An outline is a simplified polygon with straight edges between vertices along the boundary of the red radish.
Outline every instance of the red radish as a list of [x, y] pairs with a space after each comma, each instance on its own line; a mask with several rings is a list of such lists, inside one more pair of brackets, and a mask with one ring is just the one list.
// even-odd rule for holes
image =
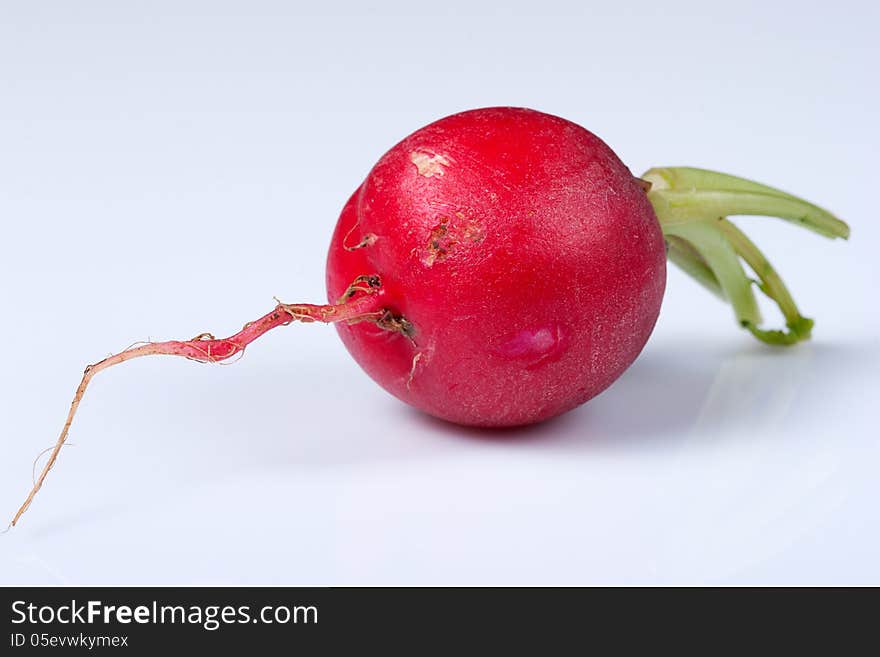
[[[813, 321], [802, 317], [782, 281], [758, 249], [727, 219], [727, 215], [748, 214], [783, 217], [830, 237], [848, 237], [848, 227], [827, 212], [784, 192], [739, 178], [692, 168], [653, 169], [637, 179], [600, 138], [568, 120], [527, 109], [500, 107], [465, 112], [444, 118], [413, 133], [385, 154], [345, 205], [331, 242], [327, 265], [328, 306], [278, 303], [272, 311], [226, 340], [203, 333], [192, 340], [151, 343], [124, 351], [87, 368], [56, 446], [12, 525], [24, 513], [57, 458], [85, 389], [96, 372], [136, 357], [159, 354], [183, 356], [200, 362], [218, 362], [240, 353], [265, 331], [296, 321], [334, 322], [352, 356], [376, 382], [400, 399], [432, 415], [461, 424], [491, 427], [522, 425], [550, 418], [582, 404], [609, 386], [637, 357], [654, 327], [664, 294], [667, 257], [733, 306], [738, 322], [766, 343], [791, 344], [809, 337]], [[779, 305], [786, 319], [786, 331], [763, 330], [754, 294], [741, 260], [759, 277], [758, 288]]]
[[663, 233], [642, 185], [604, 143], [588, 131], [563, 119], [529, 110], [498, 108], [456, 114], [417, 131], [383, 156], [344, 208], [330, 247], [326, 279], [331, 299], [340, 295], [354, 276], [367, 272], [380, 275], [385, 303], [412, 324], [412, 341], [367, 324], [336, 326], [351, 354], [377, 382], [399, 398], [435, 416], [466, 425], [509, 426], [540, 421], [573, 408], [601, 392], [632, 363], [645, 344], [658, 316], [666, 280]]

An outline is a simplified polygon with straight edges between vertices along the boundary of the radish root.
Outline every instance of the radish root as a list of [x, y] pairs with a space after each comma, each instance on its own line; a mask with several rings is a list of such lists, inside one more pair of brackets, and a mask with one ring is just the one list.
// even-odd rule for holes
[[378, 276], [359, 276], [351, 285], [337, 304], [318, 305], [308, 304], [288, 304], [278, 301], [274, 309], [256, 321], [248, 322], [241, 331], [227, 338], [216, 339], [211, 333], [201, 333], [190, 340], [140, 343], [86, 367], [81, 381], [75, 392], [65, 423], [45, 465], [36, 479], [27, 497], [12, 519], [10, 526], [14, 526], [27, 510], [46, 479], [67, 439], [70, 428], [84, 394], [94, 376], [103, 370], [136, 358], [157, 355], [178, 356], [202, 363], [219, 363], [242, 353], [248, 345], [270, 330], [280, 326], [286, 326], [295, 321], [328, 323], [344, 321], [350, 323], [373, 321], [379, 324], [389, 313], [381, 304], [381, 284]]

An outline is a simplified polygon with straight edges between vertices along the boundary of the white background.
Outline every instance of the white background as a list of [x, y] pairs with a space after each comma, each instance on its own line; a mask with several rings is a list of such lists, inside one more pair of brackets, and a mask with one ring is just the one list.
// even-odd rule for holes
[[360, 371], [329, 326], [292, 326], [266, 336], [232, 367], [208, 367], [174, 359], [144, 359], [98, 376], [48, 483], [19, 526], [0, 538], [0, 584], [229, 583], [298, 584], [880, 583], [877, 263], [877, 4], [744, 1], [727, 7], [705, 2], [467, 2], [323, 3], [321, 11], [285, 2], [212, 2], [0, 3], [0, 192], [3, 374], [0, 383], [0, 508], [11, 517], [30, 485], [32, 459], [54, 441], [83, 366], [140, 339], [186, 338], [205, 330], [226, 335], [271, 308], [273, 294], [289, 301], [322, 301], [324, 254], [339, 209], [378, 157], [407, 133], [455, 110], [503, 104], [528, 106], [572, 118], [605, 139], [636, 174], [653, 165], [694, 165], [740, 174], [793, 191], [834, 210], [853, 225], [851, 242], [832, 242], [771, 218], [740, 220], [782, 272], [806, 314], [817, 319], [814, 341], [786, 351], [763, 347], [734, 325], [731, 312], [677, 271], [671, 271], [661, 321], [640, 359], [611, 389], [580, 409], [541, 426], [499, 434], [463, 429], [428, 419], [388, 396]]

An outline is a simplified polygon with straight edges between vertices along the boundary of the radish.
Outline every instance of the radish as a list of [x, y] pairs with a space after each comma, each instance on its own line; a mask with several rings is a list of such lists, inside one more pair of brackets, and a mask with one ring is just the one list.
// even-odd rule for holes
[[[784, 192], [737, 177], [693, 168], [657, 168], [636, 179], [607, 145], [585, 129], [562, 118], [527, 109], [502, 107], [463, 112], [437, 121], [406, 137], [381, 158], [344, 206], [332, 238], [327, 263], [328, 305], [278, 303], [270, 312], [227, 339], [203, 333], [190, 340], [149, 343], [123, 351], [86, 368], [60, 436], [36, 482], [11, 524], [17, 524], [56, 461], [86, 387], [97, 372], [131, 359], [151, 355], [174, 355], [212, 364], [235, 356], [268, 330], [297, 321], [334, 323], [351, 355], [376, 382], [398, 398], [434, 416], [465, 425], [503, 427], [533, 423], [556, 416], [589, 400], [615, 381], [642, 350], [657, 320], [665, 287], [667, 258], [732, 306], [738, 323], [764, 342], [786, 346], [809, 338], [813, 322], [801, 315], [785, 285], [765, 257], [726, 216], [743, 214], [781, 217], [829, 237], [848, 237], [848, 226], [824, 210]], [[763, 329], [752, 283], [780, 307], [786, 322], [785, 330]], [[743, 263], [759, 278], [751, 281]]]

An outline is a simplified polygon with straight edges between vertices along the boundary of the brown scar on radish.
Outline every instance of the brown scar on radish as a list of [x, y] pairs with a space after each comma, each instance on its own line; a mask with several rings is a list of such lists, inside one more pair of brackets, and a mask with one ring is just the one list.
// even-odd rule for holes
[[353, 281], [338, 303], [325, 305], [303, 304], [287, 304], [277, 300], [275, 308], [259, 319], [246, 323], [238, 333], [226, 338], [217, 339], [210, 333], [204, 332], [187, 341], [150, 342], [131, 347], [86, 367], [58, 439], [51, 449], [50, 455], [25, 500], [14, 516], [9, 526], [14, 527], [29, 507], [56, 461], [61, 450], [65, 445], [71, 425], [88, 386], [94, 376], [101, 371], [136, 358], [157, 355], [177, 356], [204, 363], [219, 363], [242, 353], [248, 345], [267, 332], [280, 326], [287, 326], [294, 321], [331, 323], [340, 322], [354, 323], [371, 320], [381, 327], [399, 332], [412, 340], [414, 328], [409, 321], [384, 307], [380, 277], [373, 275], [362, 275]]
[[448, 225], [449, 219], [444, 216], [440, 221], [430, 232], [428, 240], [426, 257], [423, 260], [424, 264], [430, 267], [436, 262], [444, 260], [448, 256], [449, 249], [452, 245], [445, 240], [448, 233]]
[[428, 237], [425, 254], [421, 261], [430, 268], [437, 262], [443, 262], [461, 243], [476, 243], [482, 241], [485, 235], [482, 225], [474, 220], [469, 220], [463, 212], [454, 212], [456, 218], [455, 222], [449, 217], [441, 217], [439, 223], [432, 228]]
[[348, 231], [342, 241], [342, 245], [345, 250], [350, 252], [355, 250], [373, 245], [376, 241], [378, 239], [376, 235], [372, 233], [365, 233], [359, 243], [352, 246], [347, 245], [349, 238], [354, 231], [360, 224], [360, 219], [359, 219]]
[[418, 174], [425, 177], [442, 177], [445, 173], [444, 168], [450, 166], [452, 159], [441, 154], [434, 154], [421, 150], [415, 150], [410, 153], [410, 161], [416, 166]]
[[374, 322], [381, 328], [390, 331], [399, 333], [410, 340], [415, 345], [415, 327], [411, 322], [401, 315], [393, 313], [391, 310], [386, 309], [382, 316]]
[[372, 233], [366, 233], [360, 242], [353, 246], [345, 246], [344, 248], [348, 251], [355, 251], [355, 250], [373, 245], [377, 241], [377, 236]]

